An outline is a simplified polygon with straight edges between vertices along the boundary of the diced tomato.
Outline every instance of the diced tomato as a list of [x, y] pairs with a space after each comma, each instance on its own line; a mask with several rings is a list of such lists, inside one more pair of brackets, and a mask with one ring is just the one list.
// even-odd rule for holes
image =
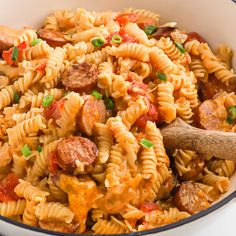
[[6, 202], [16, 200], [20, 199], [19, 198], [14, 191], [14, 190], [16, 186], [19, 182], [18, 183], [18, 178], [14, 173], [10, 173], [1, 181], [0, 186], [0, 201], [2, 202]]
[[160, 207], [155, 203], [151, 203], [147, 202], [142, 204], [141, 205], [139, 208], [140, 210], [147, 213], [155, 210], [160, 210]]
[[188, 37], [186, 41], [186, 42], [190, 41], [194, 39], [198, 40], [200, 43], [205, 43], [206, 41], [203, 37], [196, 32], [190, 32], [188, 33]]
[[39, 72], [44, 72], [46, 67], [46, 63], [43, 63], [39, 65], [34, 69]]
[[124, 28], [121, 28], [119, 32], [119, 34], [122, 38], [123, 39], [123, 43], [133, 43], [137, 42], [134, 38], [127, 34]]
[[130, 75], [128, 76], [127, 81], [131, 82], [131, 84], [128, 89], [128, 92], [130, 95], [137, 96], [139, 95], [146, 96], [147, 93], [146, 92], [148, 87], [149, 86], [141, 82], [137, 82], [132, 76], [132, 74], [128, 74]]
[[[14, 49], [14, 47], [11, 48], [7, 51], [3, 51], [2, 55], [3, 59], [8, 63], [6, 64], [13, 65], [14, 63], [14, 62], [12, 58], [13, 53]], [[17, 61], [20, 61], [22, 58], [23, 55], [23, 51], [26, 47], [27, 49], [27, 44], [24, 40], [22, 43], [17, 46], [18, 50], [18, 56]]]
[[139, 28], [141, 28], [143, 30], [147, 27], [151, 25], [157, 25], [157, 23], [154, 19], [146, 18], [140, 18], [142, 19], [138, 19], [136, 23], [138, 24]]
[[130, 22], [136, 23], [134, 22], [136, 22], [138, 18], [137, 14], [133, 13], [123, 13], [125, 14], [120, 14], [122, 15], [117, 16], [115, 20], [122, 26], [123, 26], [129, 23]]
[[59, 168], [57, 156], [55, 151], [54, 151], [50, 153], [49, 156], [49, 162], [48, 169], [50, 173], [55, 174], [57, 173], [55, 172], [57, 172]]
[[157, 106], [152, 103], [150, 103], [149, 110], [147, 114], [149, 115], [153, 122], [154, 121], [158, 120], [158, 110]]
[[14, 63], [14, 62], [12, 58], [13, 50], [13, 48], [11, 48], [7, 51], [3, 51], [2, 55], [3, 59], [8, 63], [6, 64], [13, 65]]
[[122, 37], [122, 43], [135, 43], [137, 42], [134, 38], [127, 34], [125, 30], [122, 27], [119, 32], [115, 32], [109, 35], [106, 39], [107, 42], [106, 47], [107, 45], [110, 46], [115, 44], [112, 42], [112, 38], [114, 35], [118, 35]]
[[54, 101], [49, 107], [45, 109], [45, 115], [47, 119], [50, 119], [51, 118], [55, 120], [59, 119], [61, 116], [61, 111], [63, 107], [66, 100], [64, 99], [59, 100], [61, 101]]
[[149, 109], [148, 113], [140, 117], [136, 120], [135, 125], [136, 125], [140, 128], [144, 129], [146, 125], [147, 121], [151, 121], [153, 122], [158, 121], [158, 111], [157, 106], [152, 103], [150, 103], [149, 108]]

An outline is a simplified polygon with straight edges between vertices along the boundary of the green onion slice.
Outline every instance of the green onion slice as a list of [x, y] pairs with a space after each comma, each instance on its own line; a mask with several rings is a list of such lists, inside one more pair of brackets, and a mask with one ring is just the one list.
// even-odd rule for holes
[[102, 99], [102, 94], [95, 90], [92, 92], [92, 96], [93, 96], [97, 99], [99, 100]]
[[30, 147], [26, 144], [21, 148], [21, 152], [24, 156], [25, 157], [29, 157], [31, 153]]
[[166, 82], [167, 81], [167, 77], [166, 74], [159, 72], [157, 73], [157, 77], [161, 80]]
[[15, 92], [14, 93], [14, 101], [17, 103], [19, 103], [20, 97], [19, 93]]
[[113, 100], [112, 99], [107, 97], [106, 99], [105, 97], [104, 103], [105, 101], [106, 108], [109, 110], [113, 109], [115, 105]]
[[114, 43], [118, 44], [122, 43], [123, 40], [121, 36], [117, 34], [116, 34], [112, 36], [111, 41]]
[[139, 143], [141, 143], [139, 144], [145, 148], [149, 148], [154, 146], [152, 142], [147, 139], [143, 138], [142, 138]]
[[20, 50], [16, 47], [14, 47], [13, 50], [12, 56], [12, 60], [15, 61], [18, 59], [19, 51]]
[[43, 98], [43, 102], [42, 103], [43, 107], [48, 107], [52, 104], [54, 97], [53, 95], [48, 95]]
[[228, 116], [226, 121], [228, 122], [226, 123], [232, 124], [236, 118], [236, 106], [231, 106], [230, 108], [229, 106], [228, 112]]
[[34, 46], [43, 41], [43, 40], [39, 38], [34, 40], [33, 40], [30, 45], [30, 46]]
[[151, 35], [159, 28], [155, 25], [151, 25], [147, 26], [144, 30], [144, 31], [147, 35]]
[[104, 45], [105, 41], [101, 38], [95, 38], [97, 39], [93, 39], [92, 42], [93, 46], [96, 47], [100, 47]]
[[185, 54], [186, 50], [185, 52], [185, 49], [181, 43], [176, 42], [175, 44], [176, 46], [182, 54]]
[[37, 146], [37, 150], [39, 153], [42, 152], [42, 147], [43, 146], [39, 145]]

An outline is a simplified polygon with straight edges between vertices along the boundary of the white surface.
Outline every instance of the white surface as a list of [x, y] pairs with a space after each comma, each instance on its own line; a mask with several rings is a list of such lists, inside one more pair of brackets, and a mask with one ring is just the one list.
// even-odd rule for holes
[[[197, 31], [201, 34], [214, 46], [220, 43], [226, 43], [236, 51], [236, 4], [229, 0], [115, 0], [39, 0], [0, 0], [0, 24], [5, 24], [14, 27], [18, 27], [30, 25], [38, 25], [47, 14], [57, 9], [82, 7], [94, 10], [106, 10], [104, 9], [119, 10], [128, 7], [145, 8], [159, 13], [165, 19], [172, 21], [177, 21], [179, 25], [188, 30]], [[158, 234], [158, 236], [236, 236], [236, 199], [234, 201], [217, 211], [201, 219], [170, 231]], [[34, 232], [10, 225], [0, 221], [0, 231], [9, 236], [41, 236], [46, 234]], [[236, 175], [234, 175], [231, 192], [236, 189]], [[233, 63], [236, 67], [236, 56]]]

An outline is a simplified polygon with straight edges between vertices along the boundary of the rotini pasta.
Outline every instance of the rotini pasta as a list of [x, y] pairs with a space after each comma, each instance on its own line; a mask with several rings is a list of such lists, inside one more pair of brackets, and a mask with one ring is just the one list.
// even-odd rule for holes
[[202, 155], [201, 150], [195, 151], [169, 148], [162, 136], [162, 127], [174, 121], [178, 117], [197, 128], [206, 128], [203, 123], [210, 122], [210, 129], [236, 132], [235, 114], [236, 96], [233, 91], [235, 75], [232, 66], [232, 51], [227, 45], [220, 45], [215, 55], [202, 37], [195, 32], [189, 32], [178, 29], [176, 22], [159, 23], [160, 18], [158, 14], [142, 9], [129, 8], [119, 12], [111, 11], [98, 12], [79, 8], [75, 10], [59, 10], [46, 17], [41, 29], [25, 28], [15, 31], [15, 36], [8, 39], [8, 33], [0, 41], [9, 40], [6, 48], [4, 43], [0, 45], [1, 54], [0, 63], [0, 215], [33, 226], [65, 233], [114, 234], [125, 234], [160, 227], [183, 219], [205, 209], [230, 189], [230, 178], [235, 172], [235, 162]]

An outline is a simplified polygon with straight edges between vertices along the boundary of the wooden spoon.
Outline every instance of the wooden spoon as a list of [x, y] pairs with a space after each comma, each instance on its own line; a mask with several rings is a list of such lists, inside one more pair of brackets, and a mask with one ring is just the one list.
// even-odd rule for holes
[[207, 157], [212, 156], [223, 159], [236, 160], [236, 133], [225, 132], [219, 131], [215, 131], [199, 129], [189, 125], [179, 118], [177, 118], [174, 122], [160, 129], [163, 136], [164, 145], [168, 148], [179, 149], [183, 149], [192, 150], [202, 154]]

